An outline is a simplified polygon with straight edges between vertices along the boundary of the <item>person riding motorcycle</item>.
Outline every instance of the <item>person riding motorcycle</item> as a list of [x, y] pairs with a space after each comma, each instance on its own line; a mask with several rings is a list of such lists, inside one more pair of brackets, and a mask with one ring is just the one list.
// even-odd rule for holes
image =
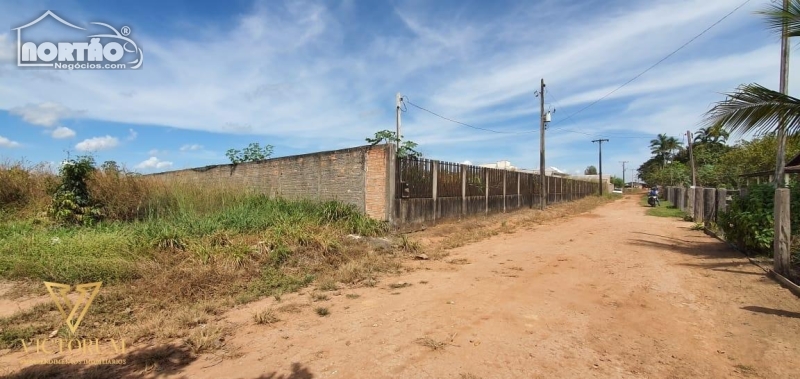
[[655, 186], [653, 186], [650, 191], [649, 194], [649, 196], [651, 196], [655, 197], [654, 201], [655, 199], [656, 206], [660, 206], [660, 201], [658, 197], [658, 188]]

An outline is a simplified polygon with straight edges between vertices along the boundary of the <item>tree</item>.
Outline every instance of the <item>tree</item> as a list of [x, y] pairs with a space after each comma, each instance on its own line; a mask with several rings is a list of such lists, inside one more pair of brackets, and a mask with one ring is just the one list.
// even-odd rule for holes
[[711, 125], [713, 126], [702, 127], [696, 132], [694, 140], [695, 144], [725, 144], [729, 135], [727, 131], [719, 125]]
[[597, 175], [598, 173], [597, 169], [595, 166], [591, 165], [584, 170], [584, 175]]
[[613, 176], [610, 179], [611, 183], [613, 183], [615, 188], [624, 188], [625, 184], [622, 178]]
[[[735, 135], [742, 135], [752, 132], [762, 135], [778, 131], [782, 121], [786, 135], [796, 135], [800, 130], [800, 99], [764, 87], [755, 83], [739, 86], [736, 91], [727, 94], [727, 99], [719, 102], [707, 113], [704, 121], [707, 125], [725, 128]], [[800, 0], [789, 0], [787, 7], [773, 5], [758, 13], [765, 16], [769, 29], [779, 32], [782, 38], [800, 37]], [[777, 185], [783, 182], [783, 164], [777, 161], [783, 146], [779, 146], [776, 156], [776, 172], [774, 179]]]
[[[399, 143], [400, 141], [395, 132], [387, 130], [383, 130], [375, 133], [374, 137], [364, 139], [373, 146], [374, 146], [382, 142], [393, 143]], [[418, 158], [422, 157], [423, 154], [414, 149], [419, 145], [411, 141], [408, 140], [401, 143], [398, 149], [397, 154], [398, 157], [405, 157]]]
[[110, 160], [103, 163], [102, 162], [101, 168], [102, 172], [106, 173], [107, 174], [119, 174], [121, 171], [121, 169], [116, 161]]
[[666, 165], [667, 161], [673, 159], [676, 153], [682, 150], [682, 142], [674, 137], [670, 137], [665, 134], [659, 134], [656, 139], [651, 140], [650, 143], [651, 152], [663, 161], [663, 165]]
[[270, 145], [267, 145], [262, 148], [259, 143], [252, 143], [242, 151], [235, 149], [230, 149], [226, 152], [226, 156], [230, 159], [233, 164], [259, 161], [268, 159], [272, 155], [274, 146]]

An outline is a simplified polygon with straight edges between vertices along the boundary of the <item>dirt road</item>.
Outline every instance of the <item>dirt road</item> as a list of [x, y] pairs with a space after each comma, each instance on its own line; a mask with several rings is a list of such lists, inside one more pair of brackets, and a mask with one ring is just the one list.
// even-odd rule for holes
[[[691, 223], [647, 216], [635, 196], [603, 206], [589, 213], [455, 249], [447, 259], [461, 264], [419, 262], [420, 269], [399, 277], [386, 278], [375, 288], [343, 290], [341, 294], [301, 309], [298, 314], [280, 313], [281, 321], [271, 326], [253, 325], [252, 315], [255, 310], [294, 302], [308, 302], [308, 295], [285, 297], [279, 305], [270, 298], [231, 312], [226, 319], [238, 329], [226, 342], [237, 354], [232, 359], [207, 354], [169, 373], [169, 377], [208, 378], [738, 378], [800, 378], [800, 300], [764, 276], [764, 272], [716, 240], [690, 228]], [[331, 314], [321, 318], [313, 310], [320, 305], [328, 308]], [[389, 288], [400, 281], [412, 284], [406, 288]]]

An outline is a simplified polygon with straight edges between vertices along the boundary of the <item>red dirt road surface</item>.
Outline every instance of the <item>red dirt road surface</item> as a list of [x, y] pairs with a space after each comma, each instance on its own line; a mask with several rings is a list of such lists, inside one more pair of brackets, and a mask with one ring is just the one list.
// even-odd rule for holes
[[[637, 196], [629, 196], [591, 212], [454, 249], [446, 259], [457, 263], [411, 262], [421, 268], [398, 277], [383, 278], [376, 288], [343, 289], [338, 296], [309, 304], [308, 295], [285, 297], [279, 305], [269, 298], [230, 312], [225, 318], [236, 331], [226, 341], [234, 356], [206, 355], [170, 372], [141, 372], [133, 376], [205, 378], [675, 378], [800, 378], [800, 299], [765, 276], [763, 271], [721, 242], [691, 228], [691, 222], [647, 216]], [[251, 314], [257, 310], [294, 302], [306, 304], [298, 313], [277, 313], [281, 321], [271, 325], [254, 325]], [[316, 306], [328, 307], [330, 314], [322, 318], [313, 311]], [[403, 288], [389, 288], [400, 281], [411, 285]]]

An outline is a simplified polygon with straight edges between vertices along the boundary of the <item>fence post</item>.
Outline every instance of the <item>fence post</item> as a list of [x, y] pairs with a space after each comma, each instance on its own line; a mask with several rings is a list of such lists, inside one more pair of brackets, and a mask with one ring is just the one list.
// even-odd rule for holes
[[716, 197], [717, 191], [713, 188], [705, 188], [704, 191], [704, 227], [709, 228], [712, 222], [716, 220]]
[[467, 178], [466, 174], [467, 170], [465, 165], [461, 164], [463, 165], [460, 165], [461, 171], [461, 195], [462, 199], [461, 204], [461, 211], [462, 217], [466, 215], [466, 178]]
[[521, 173], [517, 171], [517, 209], [521, 208], [522, 204], [521, 195], [521, 182], [520, 184], [521, 178]]
[[775, 190], [774, 201], [774, 265], [773, 270], [779, 274], [783, 275], [787, 275], [791, 266], [790, 244], [791, 240], [790, 209], [790, 190], [787, 188], [779, 188]]
[[386, 166], [387, 164], [386, 183], [386, 199], [387, 203], [386, 212], [386, 221], [388, 221], [390, 225], [395, 225], [395, 213], [396, 201], [399, 202], [401, 201], [395, 198], [398, 197], [396, 193], [397, 183], [396, 184], [398, 166], [397, 168], [396, 145], [388, 144], [387, 147], [387, 159]]
[[694, 213], [695, 197], [695, 187], [693, 186], [688, 188], [687, 187], [686, 193], [685, 206], [685, 210], [688, 215], [692, 217], [696, 216], [695, 215]]
[[486, 168], [484, 169], [485, 175], [485, 214], [488, 214], [489, 204], [489, 170], [490, 169]]
[[703, 187], [695, 187], [694, 218], [694, 223], [702, 223], [704, 216], [704, 200], [703, 202], [704, 191]]
[[503, 170], [503, 213], [506, 213], [506, 187], [508, 183], [506, 180], [506, 176], [508, 176], [508, 170]]
[[717, 189], [716, 199], [717, 201], [715, 219], [715, 223], [719, 224], [718, 223], [718, 219], [720, 214], [726, 211], [727, 205], [727, 189]]
[[432, 187], [433, 209], [433, 218], [434, 224], [437, 217], [437, 201], [438, 179], [438, 175], [439, 161], [432, 161], [432, 171], [433, 175], [432, 182]]

